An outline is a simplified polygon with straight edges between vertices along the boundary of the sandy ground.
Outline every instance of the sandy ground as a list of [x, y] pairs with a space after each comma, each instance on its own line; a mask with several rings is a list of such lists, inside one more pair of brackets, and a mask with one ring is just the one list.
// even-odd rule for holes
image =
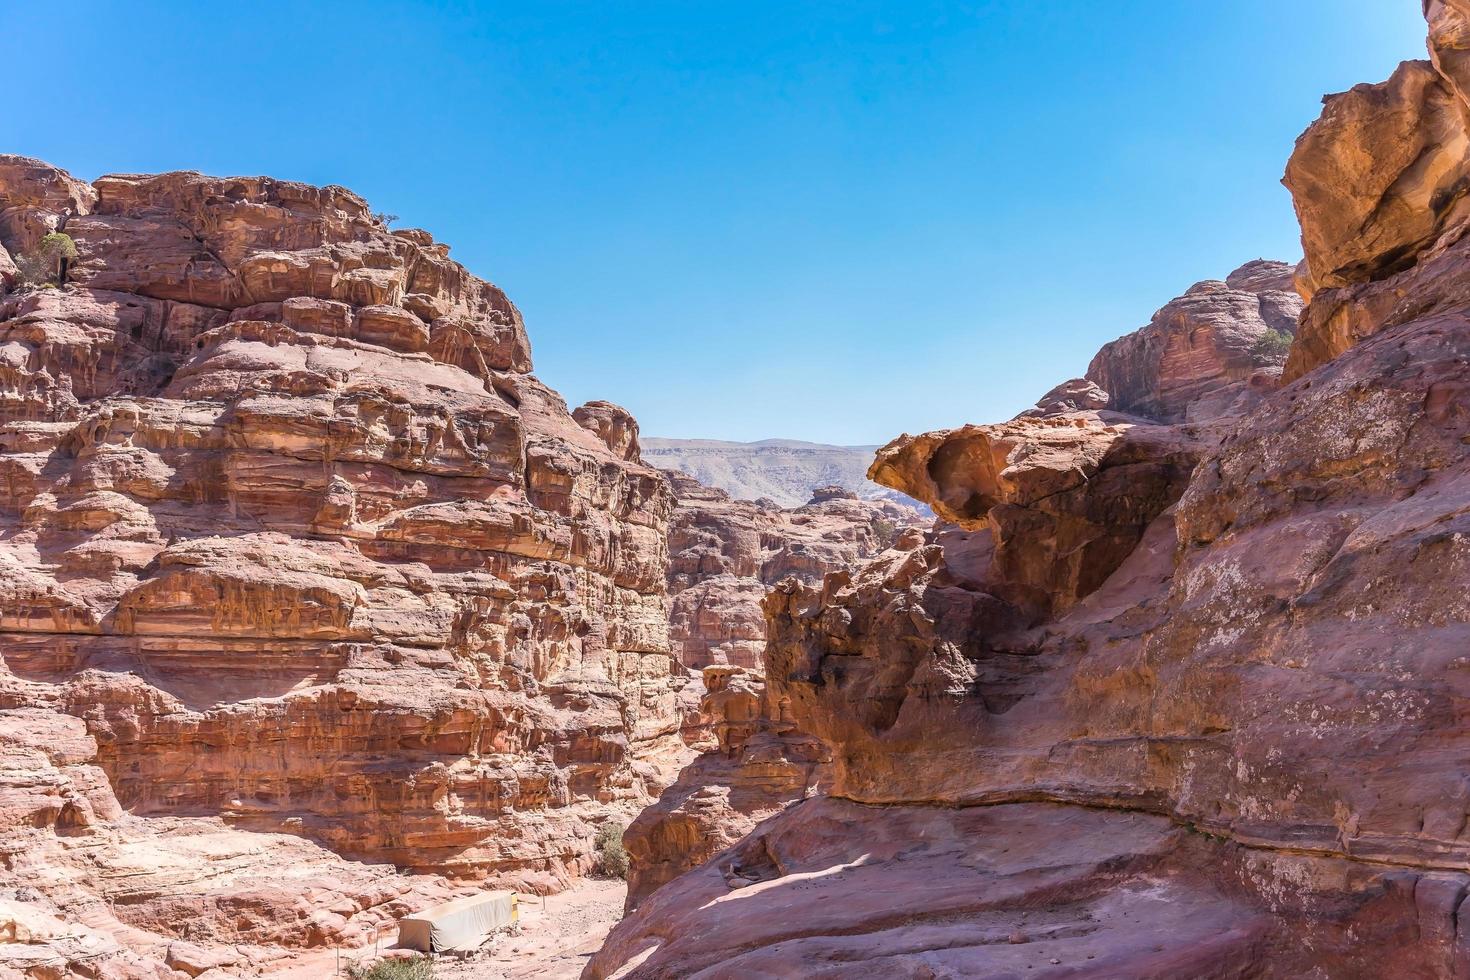
[[[611, 928], [621, 919], [627, 888], [625, 881], [585, 879], [573, 889], [546, 899], [544, 910], [539, 898], [527, 896], [520, 901], [520, 935], [501, 935], [466, 960], [442, 957], [436, 961], [436, 980], [576, 980], [590, 956], [599, 949]], [[355, 962], [372, 962], [372, 950], [320, 951], [272, 967], [259, 974], [283, 980], [318, 980], [345, 976], [345, 966]], [[382, 950], [388, 953], [395, 930], [386, 931]]]
[[547, 899], [544, 911], [538, 898], [525, 898], [520, 905], [520, 936], [501, 936], [468, 961], [442, 960], [436, 972], [442, 980], [576, 980], [590, 956], [600, 948], [607, 934], [621, 918], [627, 889], [623, 881], [588, 880], [571, 890]]

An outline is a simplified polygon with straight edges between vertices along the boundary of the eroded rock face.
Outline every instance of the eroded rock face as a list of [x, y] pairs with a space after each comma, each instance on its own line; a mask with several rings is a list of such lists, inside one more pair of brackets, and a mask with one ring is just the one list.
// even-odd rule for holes
[[[1157, 514], [1127, 557], [1097, 589], [1039, 625], [994, 591], [991, 531], [938, 530], [913, 550], [892, 552], [849, 579], [831, 575], [822, 589], [789, 586], [771, 597], [766, 694], [832, 753], [813, 781], [836, 800], [882, 807], [844, 811], [842, 827], [800, 816], [815, 800], [767, 820], [749, 839], [648, 897], [587, 971], [596, 978], [636, 960], [629, 977], [680, 976], [708, 961], [682, 935], [720, 935], [716, 958], [780, 949], [784, 966], [855, 976], [943, 961], [963, 976], [1010, 968], [1090, 975], [1291, 976], [1371, 970], [1455, 977], [1464, 941], [1456, 923], [1470, 878], [1455, 869], [1466, 857], [1455, 695], [1467, 573], [1457, 528], [1466, 509], [1470, 320], [1434, 318], [1376, 336], [1273, 397], [1203, 459], [1176, 505]], [[1057, 842], [1073, 835], [1047, 831], [1038, 800], [1083, 806], [1088, 815], [1123, 810], [1167, 836], [1173, 827], [1201, 829], [1148, 869], [1125, 858], [1105, 883], [1060, 886], [1067, 898], [1012, 898], [972, 882], [969, 909], [948, 905], [949, 884], [989, 863], [949, 858], [930, 868], [923, 853], [873, 854], [874, 841], [910, 841], [903, 821], [985, 819], [985, 829], [949, 829], [956, 853], [976, 855], [998, 837], [1007, 839], [1006, 876], [1057, 872]], [[1111, 905], [1159, 886], [1183, 889], [1171, 905], [1208, 907], [1224, 919], [1172, 938], [1112, 911], [1096, 929], [1066, 927], [1076, 894]], [[911, 895], [920, 918], [891, 919], [893, 895]], [[859, 842], [843, 855], [810, 849], [832, 840]], [[877, 891], [889, 899], [880, 911], [859, 898]], [[1104, 863], [1107, 847], [1085, 848]]]
[[598, 436], [617, 457], [634, 462], [642, 462], [638, 426], [635, 418], [625, 409], [608, 401], [594, 401], [579, 407], [572, 413], [575, 421]]
[[1301, 222], [1306, 256], [1298, 287], [1310, 301], [1284, 374], [1287, 380], [1297, 379], [1375, 333], [1431, 314], [1462, 309], [1467, 300], [1465, 231], [1470, 224], [1466, 190], [1470, 185], [1470, 139], [1466, 122], [1470, 104], [1464, 96], [1466, 12], [1462, 3], [1428, 0], [1431, 62], [1407, 62], [1386, 82], [1327, 97], [1324, 114], [1299, 140], [1284, 177]]
[[990, 426], [971, 426], [896, 440], [878, 451], [870, 477], [929, 504], [939, 517], [967, 530], [987, 532], [992, 550], [984, 586], [1017, 608], [1038, 615], [1067, 608], [1096, 589], [1135, 548], [1150, 523], [1180, 496], [1201, 453], [1202, 440], [1190, 429], [1149, 424], [1112, 413], [1072, 412]]
[[684, 474], [669, 473], [679, 502], [670, 529], [669, 589], [673, 597], [670, 630], [675, 650], [684, 666], [697, 670], [713, 664], [731, 664], [759, 672], [765, 639], [765, 620], [759, 604], [773, 585], [790, 576], [814, 584], [829, 572], [849, 568], [889, 547], [903, 529], [928, 522], [916, 509], [888, 501], [866, 501], [840, 487], [821, 488], [804, 507], [784, 510], [767, 503], [734, 500], [726, 492], [705, 486]]
[[[596, 980], [611, 977], [614, 963], [639, 980], [672, 980], [683, 977], [1064, 977], [1237, 978], [1261, 975], [1260, 962], [1273, 957], [1286, 968], [1266, 975], [1356, 977], [1384, 970], [1406, 976], [1449, 976], [1458, 885], [1454, 874], [1406, 875], [1308, 855], [1261, 851], [1208, 839], [1153, 815], [1035, 803], [962, 808], [911, 806], [877, 808], [825, 797], [799, 803], [717, 858], [652, 895], [637, 912], [617, 927], [582, 976]], [[1251, 902], [1250, 892], [1264, 886], [1280, 898], [1272, 906]], [[1219, 869], [1219, 881], [1199, 876], [1201, 866]], [[1416, 926], [1441, 946], [1416, 942]]]
[[679, 779], [631, 824], [623, 838], [630, 857], [628, 908], [634, 908], [657, 888], [740, 839], [759, 822], [812, 791], [819, 762], [828, 759], [823, 743], [796, 730], [783, 703], [768, 701], [763, 679], [767, 623], [762, 603], [778, 583], [818, 584], [828, 575], [844, 573], [898, 543], [916, 527], [930, 522], [915, 509], [884, 501], [866, 501], [840, 486], [819, 487], [807, 506], [783, 511], [771, 504], [738, 501], [683, 474], [671, 473], [679, 500], [670, 535], [671, 637], [686, 666], [703, 669], [706, 691], [700, 706], [716, 745], [680, 773]]
[[1303, 303], [1293, 287], [1293, 269], [1284, 263], [1259, 260], [1239, 268], [1224, 281], [1202, 281], [1157, 312], [1148, 326], [1105, 346], [1092, 360], [1085, 378], [1110, 396], [1105, 406], [1077, 402], [1075, 409], [1102, 407], [1160, 422], [1202, 421], [1243, 411], [1258, 398], [1261, 390], [1273, 387], [1281, 365], [1280, 355], [1260, 345], [1269, 330], [1294, 335]]
[[623, 835], [631, 861], [627, 908], [635, 909], [656, 889], [736, 843], [764, 820], [816, 791], [819, 774], [830, 757], [824, 742], [797, 730], [784, 703], [769, 701], [761, 675], [736, 666], [707, 666], [703, 672], [706, 692], [700, 705], [718, 743], [685, 768], [654, 804], [643, 811]]
[[[1440, 78], [1406, 67], [1391, 84], [1334, 99], [1293, 162], [1336, 161], [1359, 172], [1322, 170], [1303, 218], [1310, 303], [1292, 356], [1296, 379], [1195, 424], [1147, 424], [1082, 407], [1082, 385], [1016, 422], [903, 438], [885, 449], [873, 475], [926, 501], [952, 523], [819, 587], [788, 584], [767, 601], [766, 697], [831, 752], [813, 778], [820, 795], [783, 809], [742, 841], [655, 892], [615, 930], [584, 976], [898, 975], [1134, 977], [1464, 976], [1466, 969], [1470, 799], [1460, 761], [1470, 749], [1457, 709], [1470, 606], [1470, 296], [1457, 250], [1458, 193], [1436, 175], [1453, 129], [1433, 106], [1457, 95], [1461, 4], [1428, 3]], [[1134, 480], [1108, 481], [1110, 455], [1124, 447], [1131, 466], [1178, 468], [1141, 495]], [[1332, 202], [1376, 187], [1358, 219], [1340, 221]], [[1344, 308], [1370, 329], [1309, 334]], [[1021, 508], [1033, 533], [1004, 537], [1005, 508]], [[1260, 269], [1236, 277], [1235, 289], [1281, 279]]]
[[[64, 228], [79, 249], [65, 286], [0, 296], [0, 696], [15, 727], [51, 718], [85, 747], [64, 757], [67, 778], [44, 778], [3, 832], [14, 884], [48, 915], [89, 888], [79, 870], [64, 896], [41, 872], [81, 861], [92, 845], [153, 848], [161, 867], [196, 834], [225, 835], [244, 875], [294, 853], [321, 875], [382, 877], [347, 858], [546, 891], [591, 868], [594, 824], [659, 792], [683, 753], [685, 673], [670, 655], [666, 615], [667, 525], [675, 504], [667, 479], [638, 462], [635, 422], [606, 402], [573, 413], [533, 375], [522, 317], [501, 291], [463, 270], [426, 232], [388, 232], [351, 192], [255, 178], [220, 179], [191, 174], [105, 177], [90, 187], [35, 161], [0, 156], [0, 242], [20, 252], [40, 229]], [[121, 920], [151, 934], [184, 908], [244, 901], [183, 857], [178, 882], [162, 889], [172, 905], [130, 898]], [[337, 942], [345, 928], [250, 933], [259, 945]], [[301, 904], [269, 907], [307, 886], [261, 878], [277, 897], [255, 899], [267, 920]], [[347, 920], [407, 893], [409, 883], [336, 910]], [[16, 781], [45, 766], [30, 749], [13, 757]], [[153, 947], [111, 924], [103, 931], [134, 952]], [[281, 851], [276, 833], [302, 838]]]

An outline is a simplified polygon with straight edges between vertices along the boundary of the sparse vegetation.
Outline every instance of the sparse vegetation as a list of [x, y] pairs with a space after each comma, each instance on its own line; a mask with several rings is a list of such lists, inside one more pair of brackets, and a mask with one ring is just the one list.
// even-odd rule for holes
[[33, 250], [15, 257], [15, 263], [21, 279], [26, 284], [39, 287], [64, 285], [70, 263], [76, 259], [78, 254], [73, 239], [64, 233], [53, 232], [44, 236]]
[[386, 212], [375, 212], [372, 216], [374, 221], [386, 227], [399, 220], [400, 215]]
[[1294, 339], [1291, 333], [1281, 330], [1270, 328], [1257, 340], [1252, 349], [1252, 353], [1259, 362], [1270, 364], [1280, 364], [1285, 362]]
[[621, 840], [627, 825], [622, 820], [610, 819], [598, 829], [594, 843], [595, 849], [599, 857], [602, 872], [610, 877], [625, 878], [629, 870], [629, 858]]
[[352, 980], [434, 980], [436, 975], [433, 962], [429, 957], [414, 957], [414, 958], [380, 959], [370, 964], [349, 967], [348, 973]]
[[880, 547], [885, 550], [892, 547], [896, 543], [899, 533], [897, 525], [892, 521], [882, 516], [872, 521], [871, 527]]

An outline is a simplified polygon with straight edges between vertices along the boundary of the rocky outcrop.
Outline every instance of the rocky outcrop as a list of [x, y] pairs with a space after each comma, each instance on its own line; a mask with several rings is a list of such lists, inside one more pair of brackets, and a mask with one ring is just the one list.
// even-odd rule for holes
[[703, 670], [706, 692], [699, 707], [717, 744], [680, 773], [679, 779], [631, 824], [623, 838], [631, 859], [627, 907], [634, 908], [658, 887], [742, 838], [759, 822], [812, 791], [818, 763], [827, 759], [823, 744], [795, 729], [781, 704], [768, 701], [763, 680], [766, 621], [762, 603], [778, 582], [820, 584], [826, 576], [846, 572], [897, 543], [904, 533], [929, 521], [915, 509], [889, 502], [860, 500], [855, 493], [837, 485], [818, 487], [808, 505], [783, 511], [771, 504], [738, 501], [681, 473], [670, 473], [679, 502], [670, 531], [671, 638], [685, 666]]
[[[22, 255], [46, 232], [62, 228], [78, 250], [60, 288], [25, 289], [0, 298], [0, 692], [10, 736], [39, 723], [64, 725], [77, 751], [31, 747], [8, 754], [5, 778], [26, 800], [0, 833], [18, 903], [69, 922], [76, 903], [114, 901], [122, 925], [156, 935], [187, 909], [218, 908], [219, 938], [264, 945], [333, 943], [353, 931], [340, 924], [407, 892], [357, 860], [547, 891], [592, 868], [593, 830], [614, 810], [634, 810], [664, 787], [682, 756], [686, 674], [670, 655], [666, 619], [667, 527], [675, 503], [666, 478], [639, 463], [635, 422], [616, 406], [596, 402], [574, 413], [534, 376], [522, 316], [499, 289], [471, 275], [424, 231], [388, 231], [350, 191], [269, 180], [180, 174], [107, 176], [89, 186], [37, 161], [0, 156], [0, 244]], [[148, 861], [181, 869], [167, 886], [149, 869], [130, 898], [84, 872], [97, 847], [150, 848]], [[261, 899], [207, 876], [195, 845], [237, 853], [239, 872], [275, 894]], [[242, 901], [281, 928], [230, 932]], [[319, 906], [293, 896], [310, 890], [335, 927], [285, 927]], [[153, 947], [109, 918], [103, 931], [134, 952]], [[317, 874], [351, 883], [350, 902], [321, 887]]]
[[1023, 418], [996, 426], [972, 426], [895, 440], [878, 452], [870, 475], [929, 503], [939, 517], [966, 530], [986, 533], [990, 552], [982, 586], [1018, 609], [1038, 615], [1065, 609], [1100, 586], [1135, 548], [1150, 524], [1182, 494], [1201, 452], [1201, 440], [1188, 429], [1139, 423], [1107, 413], [1082, 412], [1036, 418]]
[[1303, 304], [1293, 286], [1293, 269], [1284, 263], [1259, 260], [1240, 267], [1223, 281], [1201, 281], [1157, 312], [1148, 326], [1105, 346], [1091, 361], [1086, 378], [1109, 396], [1105, 406], [1092, 400], [1056, 406], [1056, 391], [1043, 400], [1043, 405], [1082, 410], [1102, 407], [1160, 422], [1200, 421], [1242, 412], [1274, 385], [1284, 359], [1286, 346], [1270, 344], [1273, 333], [1282, 340], [1294, 333]]
[[[1288, 179], [1303, 214], [1307, 307], [1283, 386], [1267, 384], [1225, 413], [1158, 412], [1130, 420], [1063, 397], [1023, 420], [902, 439], [885, 450], [873, 475], [925, 500], [951, 521], [849, 575], [779, 589], [768, 603], [767, 698], [830, 751], [807, 798], [768, 819], [743, 840], [649, 896], [586, 969], [587, 978], [763, 974], [858, 976], [1460, 977], [1466, 972], [1470, 798], [1460, 760], [1470, 748], [1458, 719], [1470, 562], [1470, 304], [1457, 263], [1458, 183], [1444, 159], [1462, 106], [1455, 71], [1464, 46], [1460, 3], [1427, 3], [1439, 78], [1410, 65], [1389, 84], [1337, 97], [1299, 147]], [[1126, 450], [1129, 464], [1173, 474], [1157, 481], [1109, 480], [1111, 453]], [[1012, 507], [1036, 530], [1004, 536]], [[1359, 326], [1335, 333], [1321, 328], [1340, 315]]]
[[713, 664], [731, 664], [759, 671], [765, 638], [765, 620], [759, 604], [773, 585], [790, 576], [814, 584], [829, 572], [849, 568], [887, 548], [904, 528], [928, 522], [918, 510], [888, 501], [865, 501], [841, 487], [821, 487], [805, 506], [785, 511], [770, 503], [734, 500], [726, 492], [704, 485], [684, 474], [670, 472], [678, 503], [670, 528], [669, 590], [673, 598], [669, 630], [675, 651], [684, 665], [697, 670]]
[[824, 743], [799, 731], [787, 716], [785, 705], [769, 702], [760, 674], [735, 666], [721, 665], [703, 668], [706, 693], [700, 707], [718, 743], [679, 773], [679, 779], [630, 825], [623, 839], [630, 857], [627, 908], [633, 910], [660, 887], [742, 839], [761, 822], [815, 792], [821, 767], [831, 759]]
[[130, 816], [113, 794], [107, 772], [98, 765], [98, 744], [83, 720], [48, 708], [8, 708], [0, 712], [0, 852], [4, 862], [4, 893], [0, 900], [0, 968], [7, 976], [154, 978], [207, 975], [222, 978], [283, 969], [303, 947], [359, 946], [393, 934], [393, 923], [404, 914], [453, 897], [457, 891], [439, 877], [402, 875], [390, 867], [347, 861], [302, 837], [289, 825], [280, 833], [244, 833], [216, 816]]
[[617, 457], [634, 462], [642, 462], [637, 421], [626, 409], [606, 401], [594, 401], [579, 407], [572, 414], [575, 421], [598, 436]]
[[1301, 222], [1306, 255], [1299, 286], [1311, 300], [1285, 372], [1288, 380], [1299, 378], [1374, 334], [1433, 314], [1460, 310], [1467, 302], [1465, 232], [1470, 225], [1466, 191], [1470, 184], [1470, 136], [1467, 132], [1464, 51], [1468, 13], [1460, 2], [1427, 1], [1432, 62], [1405, 62], [1389, 81], [1328, 97], [1322, 117], [1300, 138], [1285, 175]]

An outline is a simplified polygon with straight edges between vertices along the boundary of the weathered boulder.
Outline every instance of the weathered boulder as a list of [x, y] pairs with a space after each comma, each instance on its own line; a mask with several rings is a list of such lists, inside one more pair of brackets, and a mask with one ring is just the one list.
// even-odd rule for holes
[[879, 450], [869, 477], [929, 504], [939, 517], [969, 531], [988, 530], [994, 551], [985, 587], [1017, 607], [1040, 614], [1062, 610], [1094, 591], [1131, 554], [1151, 522], [1181, 495], [1202, 450], [1201, 441], [1185, 429], [1134, 422], [1110, 413], [1084, 412], [1016, 420], [995, 426], [972, 426], [898, 439]]
[[1084, 378], [1070, 380], [1057, 386], [1039, 399], [1035, 407], [1020, 414], [1017, 418], [1045, 417], [1070, 413], [1103, 410], [1108, 407], [1112, 396], [1093, 381]]
[[638, 423], [626, 409], [607, 401], [594, 401], [579, 407], [571, 414], [577, 423], [597, 435], [617, 457], [641, 463]]
[[1448, 69], [1443, 74], [1429, 62], [1407, 62], [1386, 82], [1327, 97], [1325, 113], [1299, 140], [1284, 177], [1301, 222], [1305, 261], [1300, 287], [1310, 301], [1283, 376], [1293, 381], [1379, 331], [1437, 311], [1459, 308], [1466, 298], [1464, 233], [1470, 223], [1466, 189], [1470, 184], [1470, 137], [1465, 120], [1470, 104], [1460, 95], [1464, 12], [1461, 4], [1433, 0], [1425, 6], [1431, 24], [1430, 53]]

